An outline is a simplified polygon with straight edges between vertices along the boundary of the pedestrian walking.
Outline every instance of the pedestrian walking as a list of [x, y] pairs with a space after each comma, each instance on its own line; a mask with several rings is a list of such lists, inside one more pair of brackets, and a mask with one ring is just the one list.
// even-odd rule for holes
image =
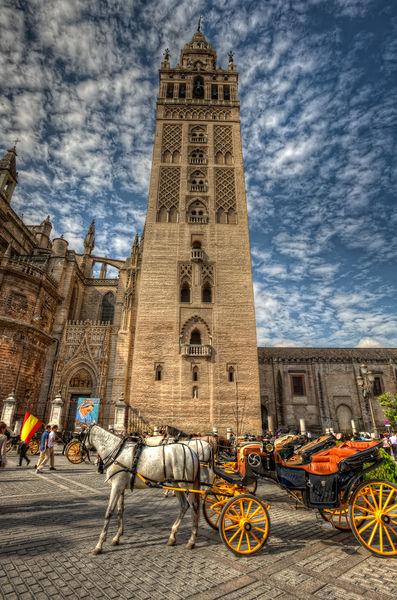
[[397, 436], [396, 432], [393, 431], [391, 434], [389, 439], [393, 454], [395, 460], [397, 461]]
[[29, 447], [29, 443], [22, 441], [21, 440], [18, 451], [19, 455], [19, 462], [18, 466], [21, 467], [22, 465], [22, 460], [24, 459], [27, 463], [28, 466], [30, 464], [30, 460], [26, 455], [27, 451]]
[[40, 452], [40, 456], [37, 465], [35, 466], [36, 470], [36, 473], [41, 473], [43, 472], [41, 467], [46, 463], [49, 457], [48, 442], [51, 429], [51, 425], [47, 425], [45, 430], [41, 437]]
[[50, 470], [56, 470], [55, 466], [54, 465], [54, 458], [55, 442], [61, 441], [59, 437], [58, 439], [56, 436], [58, 428], [58, 425], [54, 425], [51, 430], [48, 441], [48, 447], [50, 462]]
[[0, 424], [0, 468], [5, 468], [7, 464], [6, 449], [6, 447], [8, 439], [6, 434], [7, 426], [5, 422], [1, 421]]

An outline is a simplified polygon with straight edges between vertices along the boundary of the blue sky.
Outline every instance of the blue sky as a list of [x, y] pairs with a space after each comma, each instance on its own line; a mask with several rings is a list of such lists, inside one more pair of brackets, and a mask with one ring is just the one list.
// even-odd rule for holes
[[226, 68], [228, 50], [233, 49], [240, 78], [241, 115], [259, 344], [274, 346], [397, 346], [396, 130], [397, 84], [397, 3], [393, 0], [219, 0], [215, 2], [177, 0], [142, 1], [132, 0], [3, 0], [0, 15], [0, 90], [0, 150], [3, 154], [18, 136], [18, 149], [19, 186], [14, 194], [13, 207], [29, 223], [37, 223], [50, 214], [54, 225], [54, 235], [64, 234], [73, 248], [81, 252], [83, 238], [92, 218], [96, 218], [96, 254], [126, 258], [136, 232], [143, 231], [151, 163], [159, 66], [165, 46], [170, 48], [172, 66], [178, 61], [180, 48], [193, 37], [199, 15], [203, 14], [203, 32], [217, 51], [219, 64]]

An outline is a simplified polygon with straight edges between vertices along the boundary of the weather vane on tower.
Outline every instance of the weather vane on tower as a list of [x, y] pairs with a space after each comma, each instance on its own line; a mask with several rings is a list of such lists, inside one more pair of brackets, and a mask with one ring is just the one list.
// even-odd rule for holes
[[201, 24], [202, 16], [200, 15], [198, 22], [197, 28], [197, 32], [201, 32]]

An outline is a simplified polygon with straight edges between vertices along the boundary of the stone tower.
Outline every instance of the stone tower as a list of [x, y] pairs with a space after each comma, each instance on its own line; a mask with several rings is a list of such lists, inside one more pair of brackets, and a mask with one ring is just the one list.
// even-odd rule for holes
[[168, 49], [161, 64], [155, 136], [147, 215], [144, 236], [129, 402], [154, 424], [169, 424], [185, 430], [209, 431], [215, 425], [224, 432], [229, 425], [235, 430], [259, 432], [261, 427], [258, 361], [249, 238], [239, 115], [238, 76], [231, 52], [227, 71], [216, 65], [216, 53], [201, 32], [199, 23], [197, 31], [181, 52], [179, 65], [171, 69]]

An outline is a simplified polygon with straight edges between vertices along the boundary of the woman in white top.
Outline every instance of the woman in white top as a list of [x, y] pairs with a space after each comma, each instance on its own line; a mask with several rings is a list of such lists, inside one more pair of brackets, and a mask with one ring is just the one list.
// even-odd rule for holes
[[0, 468], [5, 468], [6, 464], [7, 464], [6, 451], [7, 437], [5, 433], [7, 426], [5, 422], [0, 422]]

